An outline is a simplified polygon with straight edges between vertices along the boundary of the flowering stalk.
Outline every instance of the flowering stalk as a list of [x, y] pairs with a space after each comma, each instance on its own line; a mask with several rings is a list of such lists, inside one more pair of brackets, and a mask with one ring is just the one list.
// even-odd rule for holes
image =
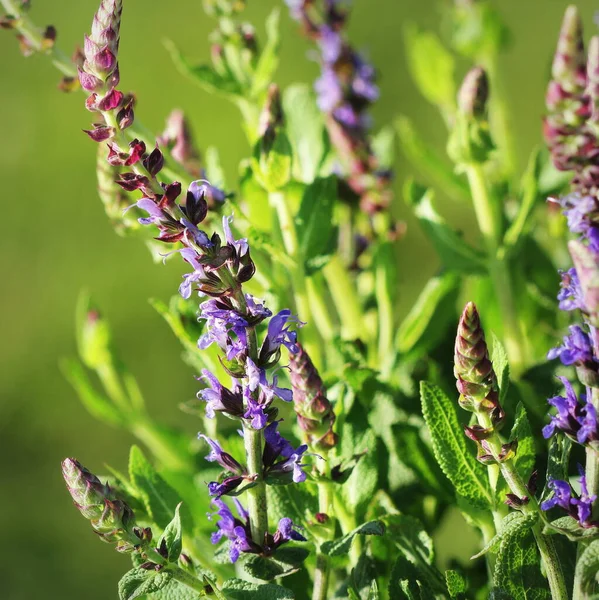
[[[459, 322], [455, 346], [454, 371], [460, 396], [459, 402], [461, 407], [475, 414], [478, 424], [465, 427], [465, 434], [477, 444], [479, 461], [500, 471], [512, 493], [507, 496], [506, 503], [525, 514], [536, 514], [542, 517], [542, 511], [534, 495], [534, 484], [531, 480], [526, 485], [518, 473], [513, 460], [517, 450], [517, 440], [507, 443], [502, 441], [499, 431], [504, 422], [505, 414], [499, 401], [499, 391], [496, 377], [488, 352], [478, 312], [473, 303], [467, 303]], [[560, 562], [551, 538], [541, 532], [540, 524], [536, 522], [532, 529], [545, 569], [553, 599], [567, 600], [568, 595]], [[494, 490], [497, 484], [497, 477], [491, 471], [490, 478]]]
[[152, 531], [149, 527], [143, 528], [136, 524], [134, 513], [127, 503], [120, 499], [108, 484], [102, 484], [100, 480], [74, 459], [65, 459], [62, 464], [63, 477], [76, 507], [85, 518], [90, 521], [93, 530], [104, 542], [116, 544], [117, 551], [124, 553], [137, 552], [144, 561], [141, 566], [142, 569], [163, 571], [170, 573], [173, 578], [202, 595], [206, 592], [205, 585], [190, 573], [177, 565], [178, 556], [170, 560], [164, 544], [155, 549], [151, 544], [153, 537]]

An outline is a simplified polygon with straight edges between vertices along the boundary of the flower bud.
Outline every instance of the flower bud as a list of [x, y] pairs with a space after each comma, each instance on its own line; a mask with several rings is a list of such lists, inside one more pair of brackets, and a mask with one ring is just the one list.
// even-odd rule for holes
[[458, 93], [458, 105], [461, 112], [469, 116], [476, 118], [481, 118], [485, 116], [487, 103], [489, 94], [489, 84], [486, 72], [482, 67], [478, 66], [471, 69], [467, 74]]
[[587, 77], [588, 81], [587, 86], [586, 93], [590, 101], [590, 115], [587, 123], [593, 130], [596, 137], [599, 133], [599, 36], [594, 36], [589, 43], [587, 66]]
[[65, 459], [62, 464], [62, 471], [68, 490], [72, 497], [75, 505], [84, 517], [90, 521], [93, 529], [105, 542], [113, 542], [126, 541], [130, 539], [129, 529], [134, 524], [134, 516], [130, 507], [121, 500], [117, 499], [112, 489], [106, 484], [102, 484], [100, 480], [74, 459]]
[[337, 443], [338, 437], [333, 431], [333, 426], [336, 418], [331, 404], [327, 398], [326, 393], [321, 377], [304, 348], [298, 344], [298, 352], [290, 355], [290, 375], [293, 391], [294, 408], [298, 418], [298, 423], [301, 429], [306, 432], [307, 439], [312, 448], [323, 451], [334, 447]]
[[562, 87], [566, 92], [575, 93], [582, 91], [586, 84], [586, 63], [584, 51], [582, 23], [576, 6], [570, 5], [566, 10], [562, 24], [552, 68], [552, 76]]

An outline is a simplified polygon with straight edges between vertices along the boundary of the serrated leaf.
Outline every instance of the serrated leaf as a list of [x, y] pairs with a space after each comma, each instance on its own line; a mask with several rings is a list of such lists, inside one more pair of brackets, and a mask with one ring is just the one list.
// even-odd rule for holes
[[466, 578], [459, 572], [455, 570], [447, 570], [445, 573], [445, 581], [451, 599], [459, 598], [461, 594], [466, 594], [468, 587]]
[[453, 56], [443, 45], [439, 39], [434, 33], [420, 30], [417, 26], [410, 24], [404, 29], [405, 44], [409, 68], [412, 76], [420, 92], [427, 100], [433, 104], [439, 105], [443, 108], [451, 108], [455, 105], [456, 91], [454, 76], [455, 62]]
[[584, 592], [594, 592], [594, 584], [599, 583], [599, 540], [595, 540], [588, 545], [577, 560], [575, 575], [575, 581], [580, 581], [581, 587]]
[[168, 552], [168, 558], [169, 562], [176, 562], [181, 554], [182, 548], [182, 536], [183, 534], [180, 513], [181, 502], [176, 507], [174, 517], [166, 527], [158, 542], [158, 549], [164, 543]]
[[120, 579], [118, 586], [118, 591], [120, 600], [133, 600], [141, 596], [155, 592], [163, 588], [170, 580], [172, 576], [168, 571], [158, 572], [154, 571], [137, 568], [129, 571]]
[[496, 560], [493, 578], [493, 586], [499, 591], [507, 593], [512, 600], [551, 600], [551, 595], [546, 580], [540, 569], [540, 558], [533, 535], [529, 528], [514, 528], [502, 537]]
[[164, 587], [157, 591], [153, 592], [149, 600], [196, 600], [201, 597], [200, 593], [181, 583], [172, 578]]
[[283, 95], [283, 104], [286, 120], [286, 127], [294, 152], [294, 174], [297, 180], [307, 183], [313, 182], [317, 177], [323, 162], [327, 149], [322, 112], [318, 109], [314, 92], [309, 86], [302, 84], [295, 84], [286, 89]]
[[334, 176], [323, 178], [318, 178], [305, 189], [295, 221], [299, 240], [300, 254], [304, 259], [306, 271], [311, 272], [318, 270], [313, 267], [323, 268], [328, 259], [334, 251], [336, 239], [336, 228], [334, 222], [334, 208], [337, 198], [337, 184]]
[[564, 435], [558, 434], [552, 437], [549, 444], [549, 448], [546, 475], [546, 482], [541, 497], [541, 502], [545, 501], [553, 496], [554, 491], [548, 487], [547, 483], [551, 480], [568, 480], [568, 471], [569, 459], [572, 446], [571, 440]]
[[294, 523], [305, 526], [312, 519], [314, 514], [318, 512], [318, 500], [317, 496], [311, 493], [308, 485], [300, 486], [267, 486], [267, 494], [269, 514], [273, 520], [277, 522], [282, 518], [286, 517], [291, 518]]
[[461, 202], [468, 200], [470, 196], [469, 188], [464, 178], [456, 174], [454, 168], [447, 159], [439, 155], [433, 146], [427, 144], [414, 127], [410, 119], [402, 115], [395, 121], [395, 127], [398, 133], [399, 146], [406, 157], [421, 173], [431, 183], [440, 189], [452, 199]]
[[255, 97], [265, 90], [272, 81], [279, 63], [279, 51], [280, 39], [279, 30], [280, 12], [278, 8], [274, 8], [266, 19], [266, 41], [260, 54], [252, 79], [251, 96]]
[[433, 590], [431, 589], [422, 573], [401, 553], [397, 558], [390, 574], [388, 590], [389, 596], [389, 600], [428, 600], [435, 597]]
[[433, 451], [442, 470], [452, 483], [458, 495], [464, 498], [475, 507], [484, 509], [494, 505], [493, 496], [488, 481], [486, 470], [476, 459], [468, 446], [463, 430], [459, 422], [456, 409], [454, 405], [440, 388], [427, 382], [421, 382], [420, 390], [424, 417], [431, 433]]
[[451, 227], [447, 223], [436, 210], [433, 203], [434, 194], [432, 190], [418, 185], [412, 180], [408, 180], [404, 187], [404, 199], [409, 204], [420, 223], [425, 233], [429, 238], [434, 246], [442, 262], [448, 269], [471, 274], [486, 272], [485, 259], [483, 254], [472, 247]]
[[383, 535], [385, 532], [385, 525], [380, 521], [371, 521], [360, 526], [337, 540], [324, 542], [320, 549], [322, 553], [328, 556], [339, 556], [348, 552], [356, 535]]
[[570, 516], [564, 516], [553, 521], [545, 525], [544, 533], [551, 534], [559, 533], [565, 536], [572, 541], [588, 541], [599, 538], [599, 527], [582, 527], [577, 520]]
[[295, 596], [292, 591], [278, 585], [268, 584], [261, 585], [238, 579], [229, 579], [221, 586], [221, 590], [229, 600], [294, 600]]
[[509, 539], [522, 531], [526, 532], [535, 525], [539, 518], [537, 514], [526, 514], [518, 512], [511, 512], [503, 519], [500, 531], [485, 545], [483, 549], [471, 557], [472, 560], [480, 557], [490, 551], [496, 550], [503, 540]]
[[432, 277], [427, 283], [413, 305], [410, 311], [399, 327], [396, 336], [395, 344], [398, 351], [405, 354], [413, 350], [417, 345], [420, 352], [425, 352], [434, 346], [444, 334], [449, 321], [455, 321], [455, 314], [448, 307], [455, 306], [462, 279], [457, 273], [447, 271], [439, 275]]
[[148, 513], [159, 527], [163, 529], [170, 523], [173, 513], [179, 502], [178, 494], [164, 481], [145, 457], [142, 451], [135, 444], [131, 449], [129, 463], [129, 474], [131, 482], [135, 487], [144, 501]]
[[258, 556], [252, 556], [243, 563], [244, 570], [252, 577], [263, 580], [268, 581], [272, 580], [278, 577], [284, 577], [297, 572], [309, 555], [309, 550], [299, 547], [286, 547], [277, 551], [274, 557], [269, 558]]

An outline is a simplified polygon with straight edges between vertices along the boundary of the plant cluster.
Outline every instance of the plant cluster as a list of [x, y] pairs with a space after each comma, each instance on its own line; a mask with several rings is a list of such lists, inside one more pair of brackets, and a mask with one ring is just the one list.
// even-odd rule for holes
[[[414, 81], [425, 99], [437, 108], [448, 133], [446, 157], [424, 140], [406, 115], [377, 131], [369, 111], [380, 95], [376, 68], [352, 43], [346, 31], [351, 7], [341, 0], [286, 0], [268, 16], [264, 41], [244, 19], [245, 0], [204, 0], [205, 12], [216, 21], [209, 64], [196, 64], [168, 43], [176, 67], [204, 90], [236, 105], [250, 149], [234, 184], [228, 184], [216, 148], [199, 151], [186, 115], [175, 109], [161, 134], [151, 135], [135, 115], [135, 97], [121, 88], [131, 65], [119, 64], [119, 40], [127, 28], [126, 1], [102, 0], [83, 45], [71, 59], [57, 48], [55, 27], [39, 28], [31, 21], [28, 1], [0, 0], [7, 13], [0, 25], [16, 33], [23, 53], [48, 55], [64, 75], [59, 87], [66, 92], [83, 91], [92, 123], [85, 132], [97, 146], [98, 194], [117, 233], [142, 238], [156, 262], [183, 259], [187, 270], [170, 303], [153, 302], [179, 340], [198, 384], [197, 398], [181, 406], [198, 421], [196, 441], [155, 421], [146, 408], [139, 385], [117, 356], [106, 320], [87, 296], [81, 299], [77, 322], [79, 359], [64, 361], [64, 373], [88, 410], [97, 418], [136, 437], [126, 474], [112, 468], [100, 478], [72, 457], [62, 463], [63, 476], [75, 506], [101, 539], [129, 557], [130, 567], [117, 586], [120, 600], [213, 598], [397, 600], [460, 599], [598, 599], [599, 595], [599, 37], [593, 37], [585, 50], [581, 19], [574, 5], [565, 11], [547, 90], [543, 148], [534, 148], [522, 174], [497, 63], [510, 35], [490, 0], [456, 0], [443, 6], [445, 40], [412, 24], [405, 27], [405, 53]], [[397, 291], [402, 261], [418, 259], [396, 244], [406, 228], [392, 213], [394, 154], [397, 145], [424, 183], [407, 176], [402, 196], [439, 254], [440, 266], [403, 320], [397, 319]], [[281, 8], [313, 46], [321, 73], [313, 85], [276, 86]], [[440, 570], [431, 538], [441, 518], [458, 511], [480, 539], [480, 548], [469, 563]], [[471, 205], [478, 230], [463, 236], [438, 212], [434, 193]], [[459, 84], [455, 73], [463, 62], [470, 65]], [[453, 364], [448, 360], [457, 323]]]

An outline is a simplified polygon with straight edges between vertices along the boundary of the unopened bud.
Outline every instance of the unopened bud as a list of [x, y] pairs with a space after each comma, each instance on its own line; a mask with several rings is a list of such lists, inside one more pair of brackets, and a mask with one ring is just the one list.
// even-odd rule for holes
[[267, 98], [261, 114], [259, 124], [259, 135], [262, 137], [268, 137], [270, 133], [283, 124], [283, 112], [279, 87], [275, 84], [271, 84], [268, 90]]
[[587, 123], [593, 128], [595, 135], [599, 135], [599, 36], [594, 36], [589, 43], [587, 66], [587, 82], [586, 94], [589, 98], [590, 102], [590, 115]]
[[563, 89], [570, 93], [580, 92], [584, 89], [586, 82], [586, 63], [584, 49], [582, 23], [576, 6], [570, 5], [566, 10], [562, 24], [552, 68], [552, 78], [561, 85]]
[[458, 95], [458, 105], [462, 113], [477, 118], [485, 117], [487, 101], [489, 94], [489, 84], [486, 72], [482, 67], [478, 66], [473, 68], [469, 71], [464, 79]]

